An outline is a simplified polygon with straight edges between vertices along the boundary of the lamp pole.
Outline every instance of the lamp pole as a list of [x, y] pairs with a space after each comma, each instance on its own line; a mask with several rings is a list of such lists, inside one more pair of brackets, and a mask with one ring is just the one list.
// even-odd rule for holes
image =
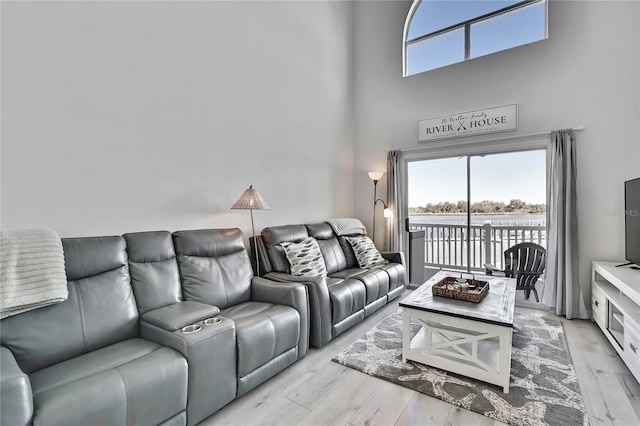
[[[250, 208], [250, 213], [252, 229], [252, 233], [254, 249], [255, 254], [256, 270], [256, 276], [260, 276], [258, 253], [258, 252], [255, 229], [254, 223], [253, 212], [253, 208]], [[253, 206], [253, 199], [251, 203]]]
[[373, 181], [374, 185], [374, 194], [373, 201], [374, 199], [373, 208], [373, 222], [372, 220], [373, 225], [372, 234], [372, 239], [375, 243], [375, 219], [376, 217], [375, 212], [377, 193], [377, 185], [378, 181], [384, 174], [384, 172], [370, 171], [368, 174], [369, 178]]
[[373, 208], [373, 216], [372, 235], [372, 239], [374, 243], [375, 241], [375, 222], [376, 216], [375, 212], [376, 208], [377, 190], [377, 184], [378, 180], [376, 178], [374, 181], [373, 179], [374, 185], [374, 192], [373, 201], [374, 199]]

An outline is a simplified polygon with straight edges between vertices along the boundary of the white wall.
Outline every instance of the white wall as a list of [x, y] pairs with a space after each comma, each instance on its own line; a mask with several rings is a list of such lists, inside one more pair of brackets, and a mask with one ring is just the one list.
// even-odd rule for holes
[[268, 225], [306, 222], [353, 214], [352, 155], [352, 4], [335, 2], [214, 2], [2, 2], [2, 43], [1, 216], [3, 228], [51, 227], [63, 236], [103, 235], [145, 230], [241, 227], [247, 236], [251, 230], [249, 212], [228, 209], [251, 183], [263, 195], [272, 210], [255, 212], [257, 231]]
[[402, 30], [410, 2], [389, 1], [357, 2], [354, 8], [355, 30], [355, 189], [356, 199], [355, 214], [371, 223], [371, 182], [366, 175], [367, 170], [385, 170], [387, 150], [417, 147], [417, 120], [514, 102], [519, 105], [519, 129], [514, 136], [582, 125], [587, 129], [578, 134], [578, 170], [580, 279], [588, 298], [590, 260], [624, 260], [624, 217], [609, 212], [624, 210], [623, 180], [640, 176], [639, 95], [640, 16], [638, 2], [618, 1], [551, 1], [549, 8], [549, 39], [544, 41], [402, 79]]

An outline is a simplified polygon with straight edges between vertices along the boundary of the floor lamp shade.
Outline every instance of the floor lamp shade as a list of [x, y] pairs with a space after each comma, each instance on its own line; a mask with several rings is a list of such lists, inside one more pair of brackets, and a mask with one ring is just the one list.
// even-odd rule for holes
[[236, 202], [230, 209], [268, 210], [270, 209], [266, 202], [258, 192], [257, 190], [253, 189], [252, 184], [248, 189], [247, 188]]
[[373, 172], [368, 172], [368, 175], [372, 180], [377, 181], [382, 178], [382, 177], [384, 174], [384, 172], [380, 172], [372, 171]]

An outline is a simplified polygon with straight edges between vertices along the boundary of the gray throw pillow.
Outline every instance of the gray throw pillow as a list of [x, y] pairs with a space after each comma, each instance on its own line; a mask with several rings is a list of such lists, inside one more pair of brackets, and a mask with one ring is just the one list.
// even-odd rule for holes
[[326, 267], [319, 245], [313, 237], [309, 237], [297, 243], [291, 242], [284, 242], [280, 244], [283, 248], [286, 256], [290, 264], [291, 274], [297, 276], [302, 276], [311, 277], [318, 276], [327, 277], [327, 272]]
[[366, 236], [362, 235], [358, 236], [345, 237], [352, 247], [360, 268], [367, 269], [382, 264], [388, 263], [388, 261], [382, 257], [380, 253], [376, 248], [372, 240]]

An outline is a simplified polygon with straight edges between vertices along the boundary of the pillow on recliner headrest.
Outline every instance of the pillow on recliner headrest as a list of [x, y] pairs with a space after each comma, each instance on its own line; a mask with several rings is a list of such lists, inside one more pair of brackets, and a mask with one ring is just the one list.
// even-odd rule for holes
[[297, 276], [306, 276], [311, 277], [318, 276], [327, 277], [327, 272], [325, 262], [317, 242], [313, 237], [309, 237], [297, 243], [291, 242], [286, 242], [280, 243], [290, 264], [291, 274]]
[[369, 237], [362, 235], [360, 236], [345, 236], [344, 238], [349, 242], [352, 247], [360, 268], [367, 269], [382, 264], [388, 263], [388, 261], [382, 257], [372, 241]]

